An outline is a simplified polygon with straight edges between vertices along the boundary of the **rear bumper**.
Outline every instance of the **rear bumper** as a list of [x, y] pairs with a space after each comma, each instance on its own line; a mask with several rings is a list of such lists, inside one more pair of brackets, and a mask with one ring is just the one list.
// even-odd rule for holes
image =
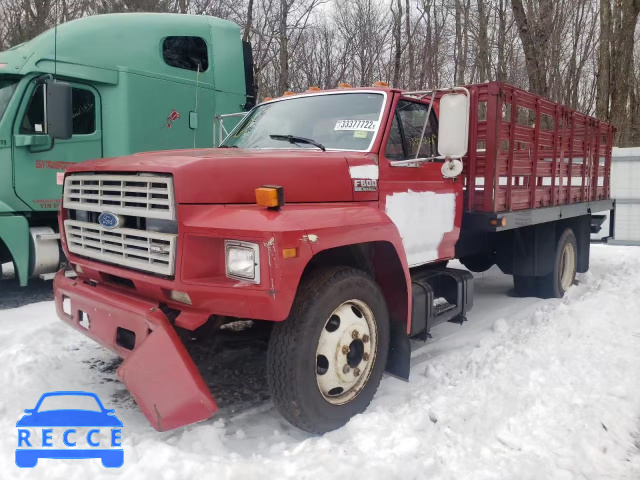
[[[54, 279], [54, 292], [56, 308], [59, 318], [74, 328], [122, 357], [124, 361], [117, 371], [117, 375], [131, 393], [144, 414], [157, 431], [165, 431], [206, 419], [216, 413], [217, 406], [195, 365], [166, 316], [153, 303], [136, 298], [102, 285], [92, 286], [77, 280], [66, 278], [63, 272], [59, 272]], [[87, 328], [79, 322], [88, 315], [89, 319]], [[127, 342], [122, 340], [124, 330], [126, 334]], [[135, 335], [132, 343], [129, 331]]]

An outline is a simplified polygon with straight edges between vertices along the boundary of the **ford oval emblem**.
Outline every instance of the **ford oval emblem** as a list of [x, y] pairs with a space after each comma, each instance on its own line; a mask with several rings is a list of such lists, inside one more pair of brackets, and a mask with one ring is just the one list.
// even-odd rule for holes
[[110, 212], [102, 212], [98, 218], [98, 223], [103, 227], [107, 229], [113, 229], [119, 227], [121, 222], [119, 216]]

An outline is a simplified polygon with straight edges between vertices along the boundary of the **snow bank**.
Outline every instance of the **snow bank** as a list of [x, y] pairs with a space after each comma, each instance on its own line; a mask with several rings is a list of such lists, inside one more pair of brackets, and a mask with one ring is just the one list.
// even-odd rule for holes
[[[314, 438], [285, 424], [268, 403], [244, 413], [161, 434], [152, 430], [125, 394], [108, 367], [114, 357], [58, 322], [50, 302], [0, 312], [0, 427], [5, 434], [0, 439], [0, 478], [140, 478], [181, 479], [199, 476], [213, 478], [263, 478], [482, 479], [640, 479], [639, 429], [640, 417], [640, 248], [600, 246], [593, 248], [591, 273], [583, 275], [562, 301], [509, 298], [510, 278], [493, 271], [478, 277], [476, 306], [463, 327], [447, 324], [434, 329], [434, 341], [415, 345], [410, 383], [386, 377], [371, 407], [342, 429]], [[125, 466], [119, 470], [105, 470], [97, 460], [56, 461], [43, 459], [34, 470], [20, 470], [12, 462], [16, 443], [15, 422], [43, 391], [57, 389], [84, 389], [97, 392], [124, 422]]]

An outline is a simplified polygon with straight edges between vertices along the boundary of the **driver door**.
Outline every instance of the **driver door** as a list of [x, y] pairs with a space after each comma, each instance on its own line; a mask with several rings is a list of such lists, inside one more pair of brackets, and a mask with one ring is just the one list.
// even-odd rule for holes
[[102, 134], [100, 108], [100, 98], [98, 92], [90, 86], [72, 83], [73, 134], [71, 138], [66, 140], [54, 140], [44, 132], [45, 119], [44, 96], [44, 84], [33, 82], [28, 88], [18, 114], [13, 133], [13, 165], [15, 194], [36, 211], [56, 210], [60, 205], [62, 174], [69, 165], [90, 159], [102, 157]]
[[455, 254], [455, 244], [459, 234], [462, 211], [462, 184], [460, 180], [444, 179], [441, 170], [443, 161], [431, 158], [437, 156], [438, 126], [436, 111], [432, 109], [427, 123], [429, 103], [398, 96], [395, 101], [394, 114], [384, 140], [381, 153], [379, 186], [381, 207], [398, 228], [410, 267], [452, 258]]

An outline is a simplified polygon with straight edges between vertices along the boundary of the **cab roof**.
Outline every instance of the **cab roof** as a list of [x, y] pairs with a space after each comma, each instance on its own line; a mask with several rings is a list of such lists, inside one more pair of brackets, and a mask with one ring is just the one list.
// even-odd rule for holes
[[[234, 23], [211, 16], [149, 13], [123, 13], [90, 16], [64, 23], [57, 27], [57, 39], [53, 38], [55, 29], [50, 29], [29, 41], [0, 53], [0, 74], [24, 74], [32, 72], [54, 73], [54, 46], [57, 42], [57, 61], [56, 70], [58, 75], [117, 84], [117, 71], [153, 72], [193, 80], [196, 72], [171, 67], [164, 62], [162, 56], [162, 40], [168, 36], [199, 36], [207, 42], [209, 56], [213, 51], [212, 36], [216, 47], [223, 48], [233, 42], [240, 44], [240, 27]], [[157, 52], [156, 56], [149, 52]]]

